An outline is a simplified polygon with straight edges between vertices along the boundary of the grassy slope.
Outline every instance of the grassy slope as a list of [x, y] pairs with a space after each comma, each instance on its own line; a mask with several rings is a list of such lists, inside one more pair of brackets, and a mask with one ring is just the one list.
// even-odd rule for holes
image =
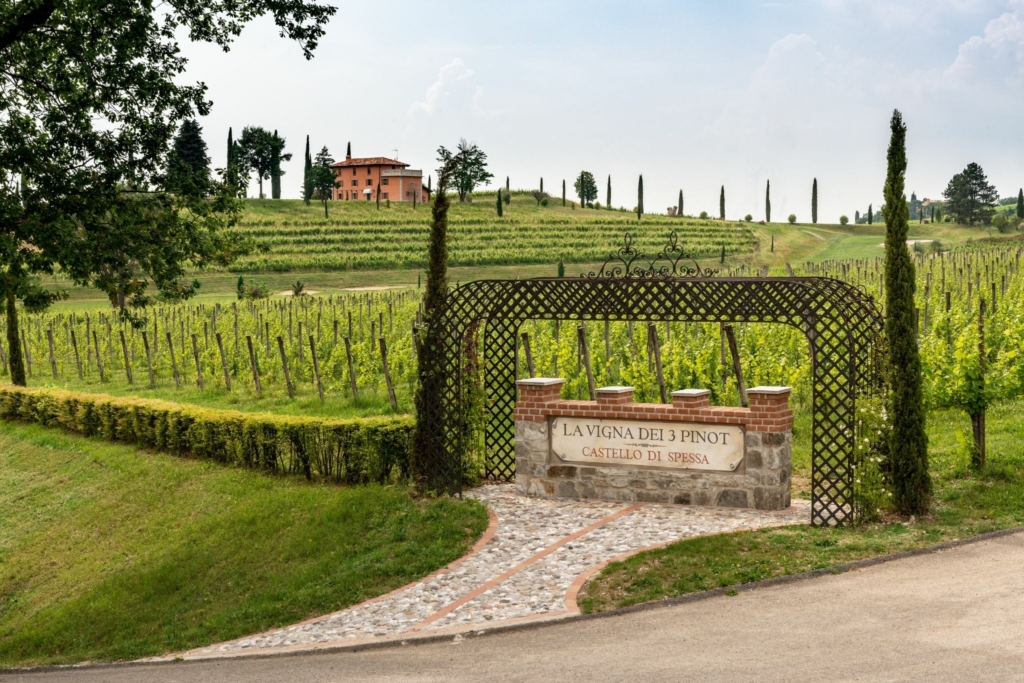
[[[952, 410], [932, 411], [928, 420], [931, 466], [935, 491], [933, 515], [910, 524], [893, 521], [837, 530], [802, 527], [745, 532], [684, 541], [612, 564], [590, 582], [580, 598], [585, 611], [600, 611], [647, 601], [827, 567], [855, 560], [962, 538], [992, 530], [1024, 525], [1024, 400], [993, 406], [988, 415], [989, 466], [980, 475], [968, 470], [969, 456], [961, 445], [960, 431], [969, 429], [969, 421], [962, 412]], [[809, 457], [794, 457], [794, 481], [809, 477]]]
[[404, 488], [319, 486], [200, 462], [138, 452], [134, 449], [66, 435], [56, 430], [0, 422], [0, 628], [0, 666], [135, 658], [222, 641], [332, 611], [393, 589], [426, 574], [463, 554], [487, 525], [484, 509], [476, 502], [455, 500], [415, 501]]

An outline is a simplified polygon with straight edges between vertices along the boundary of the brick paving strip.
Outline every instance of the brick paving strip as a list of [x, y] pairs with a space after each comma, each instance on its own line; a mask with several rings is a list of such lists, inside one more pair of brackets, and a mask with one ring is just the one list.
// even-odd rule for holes
[[346, 609], [290, 626], [154, 660], [219, 658], [241, 655], [281, 653], [450, 635], [521, 623], [557, 620], [580, 613], [575, 598], [587, 580], [608, 563], [685, 538], [767, 527], [809, 523], [809, 502], [796, 500], [789, 509], [776, 512], [723, 508], [589, 501], [545, 500], [518, 496], [512, 483], [482, 486], [467, 493], [487, 504], [491, 520], [487, 531], [467, 555], [421, 580]]

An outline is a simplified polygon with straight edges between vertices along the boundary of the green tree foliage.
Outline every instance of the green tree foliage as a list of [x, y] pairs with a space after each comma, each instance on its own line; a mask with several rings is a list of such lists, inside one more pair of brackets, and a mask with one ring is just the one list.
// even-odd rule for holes
[[[494, 175], [487, 171], [487, 155], [474, 143], [468, 143], [464, 138], [459, 141], [454, 155], [442, 145], [438, 150], [439, 158], [445, 165], [449, 159], [459, 159], [458, 163], [451, 170], [450, 186], [454, 188], [458, 194], [460, 202], [464, 202], [469, 194], [480, 184], [486, 184]], [[442, 186], [439, 178], [438, 189]]]
[[768, 180], [766, 185], [765, 212], [765, 219], [766, 223], [771, 223], [771, 212], [770, 189], [770, 180]]
[[440, 489], [445, 483], [444, 477], [434, 480], [433, 475], [438, 474], [429, 464], [431, 455], [444, 450], [443, 434], [438, 436], [435, 426], [445, 419], [442, 399], [447, 371], [444, 362], [444, 342], [440, 318], [444, 308], [448, 290], [447, 262], [448, 258], [448, 214], [450, 203], [447, 192], [450, 184], [455, 183], [461, 166], [465, 163], [462, 155], [469, 153], [471, 148], [452, 155], [442, 146], [439, 150], [439, 161], [443, 164], [438, 170], [438, 181], [432, 211], [432, 220], [428, 244], [427, 282], [424, 294], [424, 316], [418, 353], [417, 386], [415, 394], [416, 426], [413, 437], [413, 454], [411, 466], [414, 479], [422, 490], [433, 491]]
[[678, 198], [678, 204], [677, 215], [681, 218], [684, 214], [684, 198], [682, 189], [680, 188]]
[[890, 407], [892, 419], [889, 448], [894, 503], [901, 513], [919, 515], [927, 511], [931, 492], [922, 391], [921, 364], [915, 329], [915, 269], [906, 245], [908, 230], [909, 213], [904, 192], [904, 179], [907, 166], [906, 151], [906, 126], [899, 111], [895, 109], [891, 121], [891, 139], [887, 154], [888, 170], [884, 189], [886, 230], [885, 251], [885, 330], [888, 343], [891, 397]]
[[167, 159], [167, 177], [165, 183], [166, 187], [173, 191], [193, 192], [195, 188], [204, 188], [208, 186], [210, 161], [200, 125], [192, 118], [183, 122], [173, 141], [173, 145]]
[[277, 200], [281, 198], [281, 176], [283, 173], [280, 166], [282, 161], [290, 160], [291, 154], [283, 154], [284, 140], [280, 138], [275, 128], [273, 135], [276, 143], [279, 142], [281, 146], [276, 148], [272, 160], [271, 173], [270, 171], [272, 191], [271, 195], [273, 199]]
[[1019, 190], [1016, 208], [1016, 215], [1019, 220], [1024, 220], [1024, 188]]
[[564, 207], [566, 204], [566, 182], [563, 178], [562, 185], [562, 206]]
[[721, 220], [725, 220], [725, 197], [724, 184], [722, 187], [721, 185], [719, 204], [720, 211], [719, 216]]
[[638, 220], [641, 218], [644, 212], [643, 199], [643, 178], [641, 173], [638, 182], [638, 191], [637, 212]]
[[607, 179], [606, 196], [606, 206], [610, 211], [612, 207], [611, 200], [612, 194], [611, 181], [610, 174]]
[[[191, 296], [198, 284], [185, 282], [186, 269], [229, 261], [241, 242], [218, 232], [233, 221], [237, 209], [222, 188], [193, 186], [188, 192], [171, 192], [164, 175], [170, 140], [182, 122], [210, 113], [205, 85], [181, 83], [187, 65], [176, 36], [187, 35], [191, 41], [214, 43], [225, 50], [251, 19], [270, 14], [283, 34], [298, 41], [309, 58], [334, 8], [302, 0], [245, 0], [229, 3], [176, 2], [160, 5], [119, 0], [99, 4], [81, 0], [0, 3], [0, 58], [3, 86], [0, 90], [0, 290], [7, 303], [8, 339], [17, 339], [17, 300], [32, 308], [54, 298], [34, 285], [33, 276], [61, 270], [73, 283], [97, 285], [117, 304], [146, 305], [149, 284], [169, 299]], [[8, 353], [20, 367], [20, 350], [16, 343]]]
[[501, 194], [500, 189], [496, 194], [496, 211], [499, 218], [503, 216], [503, 203]]
[[597, 199], [598, 191], [593, 174], [585, 170], [580, 172], [574, 184], [575, 191], [580, 200], [581, 207], [592, 206], [593, 202]]
[[227, 154], [226, 163], [224, 171], [224, 181], [229, 191], [234, 196], [244, 196], [244, 190], [240, 181], [240, 172], [238, 166], [238, 149], [237, 145], [233, 140], [233, 129], [229, 127], [227, 142]]
[[817, 223], [818, 211], [818, 187], [816, 178], [814, 178], [812, 186], [811, 211], [813, 225]]
[[[260, 127], [247, 126], [243, 130], [237, 144], [238, 150], [238, 166], [246, 176], [250, 172], [256, 174], [259, 186], [259, 197], [264, 199], [263, 186], [263, 181], [280, 173], [280, 161], [291, 159], [291, 154], [282, 154], [286, 142], [276, 134]], [[280, 193], [279, 180], [277, 186], [278, 199]]]
[[998, 194], [994, 186], [989, 184], [982, 168], [976, 163], [971, 162], [962, 172], [955, 175], [949, 182], [943, 194], [947, 211], [957, 223], [972, 225], [978, 222], [988, 223], [995, 211], [995, 207], [998, 202]]
[[314, 159], [311, 171], [311, 184], [314, 196], [323, 203], [325, 218], [328, 218], [328, 202], [332, 200], [334, 189], [339, 186], [335, 173], [331, 166], [334, 161], [325, 145]]
[[873, 207], [870, 203], [869, 205], [867, 215], [867, 221], [869, 225], [872, 225], [874, 216], [873, 211]]
[[304, 202], [308, 205], [312, 197], [312, 186], [310, 173], [312, 169], [312, 157], [310, 151], [310, 142], [308, 134], [305, 147], [304, 166], [303, 195]]
[[849, 222], [849, 218], [845, 215], [841, 215], [839, 219], [840, 224], [844, 226], [848, 224]]

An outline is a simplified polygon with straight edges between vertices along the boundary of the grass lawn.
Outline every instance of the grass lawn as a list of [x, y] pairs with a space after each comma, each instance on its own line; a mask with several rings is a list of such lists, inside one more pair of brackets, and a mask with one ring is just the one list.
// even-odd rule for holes
[[[933, 411], [928, 420], [934, 500], [930, 516], [908, 523], [893, 520], [842, 529], [816, 529], [808, 527], [788, 527], [692, 539], [641, 554], [609, 566], [587, 585], [579, 600], [584, 612], [597, 612], [694, 592], [819, 569], [878, 555], [923, 547], [995, 530], [1024, 525], [1024, 399], [991, 407], [987, 418], [989, 458], [987, 470], [977, 475], [968, 468], [968, 456], [958, 432], [969, 429], [969, 419], [961, 412], [951, 410]], [[808, 477], [809, 459], [794, 453], [794, 481]]]
[[413, 581], [463, 555], [487, 525], [485, 509], [473, 500], [415, 500], [404, 487], [342, 487], [319, 485], [158, 454], [67, 435], [58, 430], [0, 422], [0, 666], [131, 659], [227, 640], [343, 608]]

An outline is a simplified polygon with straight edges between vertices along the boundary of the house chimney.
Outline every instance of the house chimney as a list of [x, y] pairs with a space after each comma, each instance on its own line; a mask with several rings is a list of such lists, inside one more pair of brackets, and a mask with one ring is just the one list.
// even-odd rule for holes
[[350, 160], [351, 158], [351, 142], [347, 142], [346, 160]]

